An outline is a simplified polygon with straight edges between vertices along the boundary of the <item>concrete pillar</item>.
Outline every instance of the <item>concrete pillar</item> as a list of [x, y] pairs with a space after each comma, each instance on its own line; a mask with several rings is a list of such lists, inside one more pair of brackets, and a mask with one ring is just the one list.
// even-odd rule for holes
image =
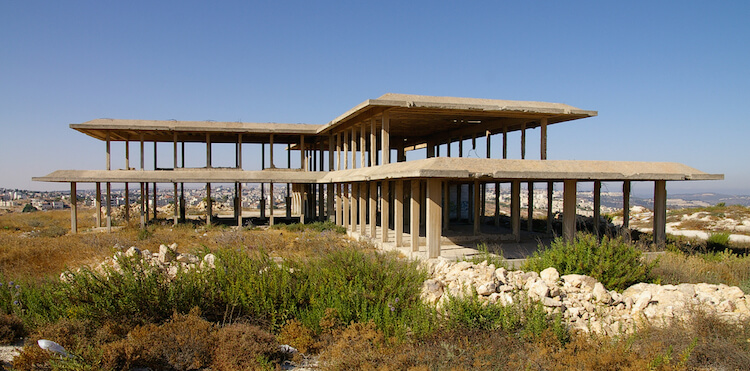
[[478, 180], [475, 180], [473, 185], [474, 189], [473, 196], [473, 205], [474, 203], [473, 212], [473, 234], [477, 236], [480, 232], [480, 225], [481, 217], [480, 212], [481, 208], [479, 204], [481, 199], [480, 190], [480, 184]]
[[274, 156], [274, 135], [270, 133], [269, 140], [269, 167], [272, 169], [276, 168], [275, 167]]
[[[274, 214], [275, 205], [274, 204], [274, 185], [273, 183], [269, 183], [269, 204], [270, 202], [269, 209], [269, 225], [274, 225], [275, 221]], [[273, 163], [270, 164], [273, 166]]]
[[301, 169], [304, 171], [308, 170], [305, 144], [305, 137], [304, 135], [300, 135], [300, 155]]
[[[243, 168], [242, 161], [242, 143], [243, 145], [242, 133], [239, 133], [238, 136], [236, 155], [237, 159], [236, 160], [236, 166], [239, 170]], [[184, 166], [184, 141], [183, 143], [182, 149], [183, 163], [183, 168]]]
[[211, 135], [210, 133], [206, 133], [206, 151], [207, 149], [206, 156], [206, 165], [207, 169], [212, 167], [212, 162], [211, 141]]
[[[111, 205], [111, 183], [107, 181], [106, 186], [106, 217], [107, 231], [110, 232], [112, 231], [112, 226]], [[156, 206], [153, 207], [156, 208]]]
[[342, 213], [342, 217], [343, 225], [345, 229], [349, 229], [350, 208], [349, 187], [349, 183], [344, 183], [340, 185], [341, 187], [341, 196], [343, 207]]
[[329, 134], [329, 138], [328, 159], [328, 171], [332, 171], [336, 170], [335, 167], [335, 140], [333, 134]]
[[141, 197], [143, 198], [145, 213], [145, 221], [148, 222], [150, 218], [149, 199], [149, 183], [145, 183], [145, 196]]
[[503, 129], [503, 140], [502, 157], [503, 159], [507, 159], [507, 126], [504, 126]]
[[403, 246], [403, 232], [404, 218], [403, 189], [404, 187], [403, 180], [397, 180], [395, 183], [394, 208], [394, 220], [395, 242], [397, 247]]
[[142, 181], [140, 184], [140, 225], [141, 229], [145, 228], [146, 218], [146, 211], [145, 209], [147, 201], [146, 203], [144, 184]]
[[175, 226], [177, 225], [179, 220], [178, 193], [178, 187], [177, 183], [173, 183], [174, 188], [173, 199], [174, 203], [173, 218], [173, 223]]
[[370, 181], [370, 188], [369, 217], [370, 227], [369, 236], [374, 239], [376, 237], [377, 219], [377, 181]]
[[370, 166], [377, 166], [377, 142], [376, 121], [374, 117], [370, 121], [370, 129], [371, 127], [370, 134]]
[[500, 183], [496, 182], [495, 185], [494, 196], [495, 194], [495, 202], [494, 219], [494, 223], [496, 227], [499, 227], [499, 217], [500, 187]]
[[576, 233], [576, 190], [577, 184], [576, 180], [565, 180], [564, 183], [563, 206], [563, 237], [565, 241], [570, 242], [574, 240]]
[[452, 140], [449, 138], [447, 141], [446, 151], [446, 155], [447, 157], [451, 157], [451, 150]]
[[106, 133], [106, 170], [111, 170], [111, 156], [110, 137], [110, 133], [108, 130]]
[[654, 243], [659, 247], [664, 247], [666, 240], [666, 212], [667, 198], [666, 181], [662, 180], [655, 181], [654, 202], [654, 211], [653, 227]]
[[335, 222], [335, 197], [334, 193], [335, 193], [334, 189], [335, 185], [333, 183], [329, 183], [326, 186], [327, 195], [326, 193], [327, 212], [328, 220], [334, 222]]
[[[463, 184], [461, 183], [457, 183], [459, 184], [456, 184], [457, 189], [456, 196], [456, 208], [457, 222], [461, 223], [462, 215], [462, 198]], [[468, 216], [467, 214], [467, 218], [468, 220]]]
[[177, 169], [178, 167], [178, 151], [177, 136], [177, 132], [173, 132], [173, 169]]
[[520, 222], [520, 180], [512, 180], [511, 183], [511, 203], [510, 207], [511, 217], [511, 225], [512, 233], [514, 237], [516, 242], [520, 242], [520, 235], [521, 231]]
[[450, 185], [448, 181], [443, 181], [443, 203], [444, 207], [442, 208], [443, 212], [443, 230], [447, 230], [450, 229]]
[[206, 201], [207, 206], [206, 215], [207, 226], [212, 224], [213, 215], [212, 217], [212, 208], [211, 187], [211, 183], [206, 183], [206, 192], [207, 196]]
[[157, 187], [155, 181], [153, 184], [153, 220], [156, 220], [158, 215], [156, 214], [158, 213], [157, 206]]
[[[367, 183], [363, 182], [358, 184], [358, 191], [357, 195], [358, 199], [359, 221], [359, 232], [363, 237], [366, 233], [367, 221], [367, 203], [366, 199], [367, 187]], [[364, 156], [364, 151], [362, 153]]]
[[427, 181], [426, 202], [426, 214], [427, 218], [426, 227], [426, 234], [428, 258], [436, 258], [440, 256], [441, 250], [440, 242], [441, 238], [442, 206], [441, 198], [442, 188], [441, 180], [429, 178]]
[[381, 147], [382, 153], [382, 164], [390, 164], [390, 136], [389, 113], [384, 111], [381, 119], [382, 127], [381, 133], [382, 139]]
[[463, 137], [461, 136], [458, 141], [458, 156], [459, 158], [463, 157]]
[[363, 122], [360, 126], [360, 133], [359, 137], [360, 145], [359, 144], [360, 152], [360, 168], [363, 168], [367, 166], [366, 145], [366, 126]]
[[125, 219], [126, 223], [129, 223], [130, 219], [130, 201], [129, 196], [130, 198], [129, 191], [129, 183], [126, 182], [124, 185], [124, 190], [125, 206]]
[[342, 139], [343, 150], [344, 164], [343, 169], [349, 169], [349, 147], [348, 134], [345, 130], [341, 133]]
[[420, 181], [416, 179], [413, 179], [409, 182], [411, 183], [410, 196], [410, 239], [411, 251], [415, 252], [419, 251], [420, 218]]
[[525, 159], [526, 147], [526, 125], [524, 122], [521, 126], [521, 159]]
[[542, 160], [546, 160], [547, 158], [547, 131], [548, 119], [546, 118], [542, 118], [541, 121], [540, 126], [541, 130], [540, 147], [540, 159]]
[[336, 182], [335, 187], [336, 196], [335, 194], [336, 224], [340, 226], [344, 226], [343, 219], [343, 213], [342, 190], [342, 184]]
[[241, 228], [242, 226], [243, 228], [243, 217], [242, 213], [243, 209], [242, 204], [242, 182], [238, 182], [237, 185], [236, 189], [237, 197], [237, 206], [238, 210], [237, 215], [237, 226]]
[[70, 196], [71, 218], [71, 234], [76, 234], [78, 230], [77, 225], [77, 188], [77, 184], [75, 182], [71, 182], [70, 185], [71, 189], [70, 190]]
[[622, 231], [623, 235], [629, 242], [630, 236], [629, 221], [630, 217], [629, 213], [630, 205], [631, 181], [623, 181], [623, 218]]
[[266, 204], [265, 191], [265, 187], [264, 183], [261, 183], [260, 186], [261, 189], [261, 193], [259, 203], [260, 218], [265, 220], [266, 216]]
[[426, 156], [427, 158], [431, 158], [435, 157], [435, 142], [432, 140], [428, 138], [427, 140], [426, 147]]
[[405, 150], [405, 145], [403, 140], [398, 140], [396, 147], [397, 147], [397, 155], [396, 162], [404, 162], [406, 161]]
[[489, 130], [486, 130], [485, 134], [486, 140], [486, 158], [491, 158], [491, 134]]
[[601, 181], [594, 181], [593, 196], [593, 226], [595, 236], [600, 236], [600, 222], [599, 224], [601, 209]]
[[533, 232], [533, 221], [534, 199], [534, 187], [533, 182], [529, 181], [527, 187], [528, 194], [527, 197], [528, 200], [527, 205], [527, 231]]
[[350, 204], [350, 228], [352, 232], [356, 232], [357, 230], [358, 206], [358, 197], [359, 189], [358, 183], [351, 183]]
[[389, 226], [390, 222], [389, 218], [390, 204], [390, 198], [389, 181], [384, 179], [381, 183], [381, 192], [380, 196], [381, 210], [381, 242], [389, 242]]
[[101, 183], [96, 181], [95, 186], [95, 199], [96, 215], [96, 227], [99, 228], [102, 226], [101, 201]]
[[552, 181], [548, 181], [547, 184], [547, 225], [546, 229], [547, 233], [553, 233], [553, 223], [552, 225], [553, 217], [553, 204], [554, 184]]

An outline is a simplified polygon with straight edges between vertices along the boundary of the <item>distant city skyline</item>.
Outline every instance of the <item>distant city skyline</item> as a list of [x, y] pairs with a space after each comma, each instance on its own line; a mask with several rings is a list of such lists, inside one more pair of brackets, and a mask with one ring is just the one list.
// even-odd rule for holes
[[[610, 3], [588, 2], [538, 4], [491, 2], [450, 3], [413, 1], [365, 3], [313, 2], [149, 2], [107, 3], [88, 1], [66, 3], [48, 2], [0, 3], [0, 66], [0, 187], [34, 190], [65, 190], [69, 184], [31, 182], [31, 177], [45, 175], [57, 169], [104, 169], [105, 145], [67, 127], [96, 118], [203, 120], [324, 124], [362, 101], [390, 92], [400, 93], [557, 102], [600, 112], [596, 117], [549, 127], [549, 159], [679, 162], [709, 173], [725, 173], [725, 181], [667, 183], [669, 193], [709, 192], [750, 195], [750, 164], [747, 159], [750, 130], [744, 110], [750, 100], [750, 24], [750, 3], [737, 1], [661, 3], [646, 2]], [[216, 145], [213, 149], [216, 166], [228, 166], [235, 156], [230, 145]], [[189, 145], [186, 166], [203, 166], [203, 147]], [[247, 145], [243, 162], [248, 170], [260, 168], [259, 152]], [[115, 142], [112, 149], [113, 168], [124, 168], [124, 144]], [[633, 194], [653, 194], [652, 184], [634, 183]], [[518, 140], [511, 136], [509, 158], [519, 158]], [[528, 134], [529, 149], [538, 144], [538, 129]], [[277, 163], [287, 164], [279, 145]], [[484, 144], [479, 142], [476, 151], [483, 154]], [[79, 184], [80, 189], [93, 188], [93, 184]], [[147, 145], [146, 158], [154, 151]]]

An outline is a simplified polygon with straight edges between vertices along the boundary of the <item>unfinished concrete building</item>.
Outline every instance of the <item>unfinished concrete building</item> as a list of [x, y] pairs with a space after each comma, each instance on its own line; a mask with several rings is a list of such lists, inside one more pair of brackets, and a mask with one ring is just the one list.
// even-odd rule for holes
[[[76, 188], [78, 183], [95, 183], [99, 194], [103, 182], [106, 187], [106, 227], [112, 226], [109, 198], [112, 183], [125, 183], [126, 200], [132, 184], [139, 184], [142, 226], [150, 219], [149, 202], [149, 183], [155, 198], [157, 186], [171, 188], [180, 205], [174, 208], [174, 224], [185, 218], [184, 197], [180, 197], [185, 183], [204, 183], [209, 197], [212, 183], [233, 183], [235, 188], [234, 224], [244, 224], [239, 198], [244, 183], [262, 184], [262, 192], [284, 192], [287, 202], [284, 210], [276, 210], [260, 201], [260, 219], [273, 223], [280, 218], [302, 221], [331, 220], [347, 228], [350, 234], [426, 252], [429, 257], [440, 257], [442, 240], [455, 222], [467, 223], [473, 235], [492, 233], [495, 239], [518, 241], [522, 234], [521, 188], [525, 183], [531, 204], [536, 183], [547, 185], [547, 205], [552, 204], [554, 182], [563, 184], [562, 235], [570, 240], [576, 232], [576, 189], [580, 182], [593, 182], [594, 220], [599, 220], [601, 182], [622, 182], [625, 229], [627, 229], [631, 181], [648, 181], [654, 183], [654, 241], [660, 244], [665, 242], [667, 181], [724, 179], [722, 174], [708, 174], [678, 163], [549, 160], [547, 156], [547, 129], [549, 125], [596, 116], [597, 112], [558, 103], [386, 94], [378, 98], [365, 101], [324, 125], [193, 121], [162, 121], [97, 119], [69, 127], [106, 143], [106, 170], [60, 170], [32, 180], [71, 183], [71, 231], [77, 232]], [[496, 197], [501, 184], [510, 185], [509, 227], [484, 230], [484, 225], [499, 227], [498, 197], [492, 211], [485, 207], [486, 186], [494, 186]], [[231, 143], [235, 150], [235, 167], [212, 167], [212, 144]], [[185, 143], [205, 144], [205, 167], [185, 167]], [[261, 144], [261, 170], [243, 170], [243, 145]], [[125, 142], [125, 169], [111, 169], [110, 144], [116, 141]], [[172, 168], [157, 167], [156, 143], [172, 143]], [[520, 132], [520, 159], [508, 159], [508, 139], [511, 132]], [[536, 159], [527, 159], [527, 132], [539, 133]], [[475, 149], [477, 141], [485, 141], [486, 154], [465, 157], [465, 146]], [[144, 147], [151, 142], [154, 146], [153, 167], [147, 168]], [[139, 162], [131, 163], [130, 145], [134, 141], [139, 147]], [[206, 222], [214, 222], [211, 198], [207, 197]], [[286, 159], [274, 158], [274, 147], [285, 146]], [[527, 205], [527, 228], [531, 229], [534, 205]], [[547, 233], [552, 231], [552, 207], [547, 207]], [[467, 210], [462, 209], [459, 202], [467, 193], [471, 201]], [[491, 157], [491, 148], [502, 146], [501, 156]], [[299, 166], [291, 167], [291, 156], [299, 156]], [[419, 159], [405, 161], [411, 150], [416, 154]], [[125, 218], [130, 218], [127, 207]]]

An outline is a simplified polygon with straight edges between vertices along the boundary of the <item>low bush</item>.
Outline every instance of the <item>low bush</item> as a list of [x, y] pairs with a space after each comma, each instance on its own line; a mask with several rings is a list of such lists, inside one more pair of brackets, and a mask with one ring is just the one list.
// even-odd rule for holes
[[696, 283], [726, 284], [732, 286], [739, 286], [746, 294], [750, 294], [750, 256], [735, 254], [726, 250], [722, 252], [699, 254], [687, 254], [679, 252], [670, 251], [661, 256], [658, 263], [651, 272], [653, 278], [663, 284]]
[[556, 238], [548, 249], [535, 252], [520, 269], [527, 270], [540, 271], [549, 267], [555, 267], [561, 275], [570, 274], [582, 274], [591, 276], [597, 279], [608, 289], [622, 290], [637, 282], [648, 282], [650, 278], [649, 274], [658, 261], [646, 262], [642, 259], [642, 252], [619, 237], [615, 238], [603, 237], [600, 242], [595, 235], [579, 233], [573, 241], [566, 242], [561, 238]]
[[0, 345], [7, 345], [13, 343], [17, 339], [25, 335], [25, 329], [22, 322], [20, 318], [15, 315], [11, 315], [3, 313], [0, 313]]
[[707, 248], [710, 251], [722, 251], [730, 247], [730, 234], [725, 232], [716, 232], [714, 233], [710, 233], [706, 242]]
[[300, 223], [288, 224], [276, 224], [270, 227], [273, 229], [276, 229], [290, 231], [296, 231], [298, 232], [311, 230], [312, 231], [322, 232], [327, 231], [332, 231], [341, 234], [346, 234], [346, 228], [335, 223], [329, 220], [321, 222], [316, 222], [305, 224]]
[[279, 345], [274, 336], [259, 327], [246, 323], [233, 323], [219, 329], [215, 335], [216, 340], [213, 352], [213, 360], [212, 369], [219, 371], [249, 370], [264, 369], [274, 369], [273, 365], [278, 364], [280, 360]]

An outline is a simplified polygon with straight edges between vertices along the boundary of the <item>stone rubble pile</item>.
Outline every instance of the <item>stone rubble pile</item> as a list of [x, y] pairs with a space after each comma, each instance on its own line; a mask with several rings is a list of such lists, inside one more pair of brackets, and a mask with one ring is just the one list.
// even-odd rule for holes
[[[216, 256], [210, 253], [205, 255], [202, 259], [196, 255], [176, 252], [178, 244], [174, 243], [168, 246], [161, 244], [158, 251], [153, 253], [148, 250], [141, 250], [134, 246], [132, 246], [124, 252], [120, 251], [116, 252], [112, 258], [107, 258], [101, 263], [92, 269], [98, 273], [105, 274], [110, 268], [116, 272], [121, 272], [120, 261], [124, 258], [133, 258], [140, 259], [144, 266], [146, 266], [156, 271], [166, 273], [170, 279], [175, 277], [180, 270], [207, 269], [215, 269]], [[67, 271], [60, 274], [60, 279], [65, 282], [68, 281], [71, 273]]]
[[701, 283], [697, 284], [663, 285], [638, 283], [619, 293], [613, 290], [609, 291], [593, 277], [575, 274], [560, 276], [556, 268], [548, 268], [539, 273], [507, 270], [488, 263], [452, 262], [442, 257], [425, 263], [431, 277], [423, 283], [421, 296], [424, 301], [442, 308], [451, 297], [462, 298], [475, 292], [479, 299], [490, 305], [511, 305], [527, 298], [541, 303], [549, 314], [561, 314], [564, 321], [571, 329], [611, 336], [634, 331], [637, 325], [648, 323], [658, 326], [666, 325], [673, 319], [687, 319], [693, 309], [698, 309], [712, 313], [729, 322], [735, 322], [750, 318], [750, 295], [746, 296], [739, 287]]

